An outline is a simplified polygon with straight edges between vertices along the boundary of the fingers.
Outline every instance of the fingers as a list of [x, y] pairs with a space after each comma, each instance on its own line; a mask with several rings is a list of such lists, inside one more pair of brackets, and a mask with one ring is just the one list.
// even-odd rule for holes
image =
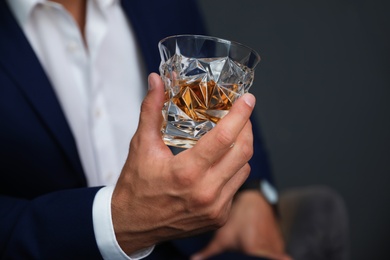
[[[191, 260], [201, 260], [208, 259], [208, 258], [222, 253], [226, 251], [226, 248], [224, 248], [220, 245], [214, 240], [205, 248], [201, 251], [196, 253], [195, 255], [191, 256]], [[260, 253], [251, 254], [249, 255], [261, 257], [266, 257], [267, 259], [278, 260], [293, 260], [291, 257], [285, 254], [265, 254], [262, 252], [258, 252]]]
[[213, 169], [223, 174], [216, 176], [217, 175], [211, 176], [225, 181], [222, 183], [224, 184], [229, 181], [232, 177], [231, 172], [236, 172], [240, 170], [247, 161], [252, 157], [253, 153], [253, 137], [251, 123], [249, 120], [237, 138], [234, 144], [218, 162], [219, 163], [214, 164]]
[[196, 255], [191, 256], [191, 260], [201, 260], [206, 259], [212, 256], [222, 253], [227, 248], [223, 248], [217, 241], [218, 240], [212, 240], [212, 241], [207, 247], [200, 251], [195, 254]]
[[241, 131], [245, 126], [254, 108], [255, 102], [255, 97], [251, 94], [246, 94], [239, 98], [235, 103], [228, 114], [208, 133], [202, 137], [192, 149], [192, 153], [197, 159], [197, 164], [206, 169], [208, 168], [223, 156], [226, 152], [233, 145]]
[[162, 113], [161, 113], [164, 102], [164, 86], [162, 81], [160, 77], [155, 73], [150, 73], [148, 80], [148, 92], [142, 103], [140, 115], [139, 124], [137, 132], [143, 133], [143, 136], [147, 137], [149, 141], [153, 142], [157, 141], [162, 142], [160, 131], [161, 126], [162, 122]]
[[[208, 258], [222, 253], [228, 250], [227, 249], [227, 248], [222, 245], [217, 241], [219, 240], [214, 239], [207, 247], [198, 252], [192, 256], [191, 255], [191, 260], [201, 260], [208, 259]], [[283, 253], [279, 254], [268, 254], [261, 251], [259, 251], [249, 255], [261, 257], [267, 257], [267, 259], [278, 260], [294, 260], [289, 256]]]
[[238, 190], [243, 184], [248, 177], [250, 173], [250, 167], [248, 163], [246, 163], [241, 169], [236, 172], [235, 173], [223, 187], [222, 185], [222, 190], [220, 194], [220, 199], [226, 201], [231, 201]]

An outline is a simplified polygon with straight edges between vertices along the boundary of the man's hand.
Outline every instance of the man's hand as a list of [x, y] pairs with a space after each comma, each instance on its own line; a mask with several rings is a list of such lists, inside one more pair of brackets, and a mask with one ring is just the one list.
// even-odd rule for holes
[[246, 179], [250, 171], [248, 161], [253, 153], [253, 137], [249, 118], [255, 103], [254, 97], [248, 93], [236, 101], [230, 111], [218, 124], [215, 128], [205, 135], [201, 139], [194, 147], [174, 156], [162, 140], [160, 130], [162, 119], [161, 111], [164, 100], [164, 86], [158, 74], [150, 74], [149, 79], [149, 92], [142, 104], [139, 125], [138, 129], [131, 142], [128, 157], [114, 191], [112, 198], [112, 219], [117, 240], [122, 249], [129, 254], [141, 249], [166, 240], [189, 236], [221, 227], [226, 223], [230, 210], [233, 198], [236, 192]]
[[289, 256], [284, 253], [284, 243], [278, 225], [271, 207], [265, 200], [259, 191], [248, 190], [240, 193], [233, 204], [231, 215], [226, 224], [216, 232], [215, 236], [206, 248], [194, 255], [191, 259], [196, 260], [201, 260], [229, 250], [240, 251], [246, 254], [254, 256], [265, 257], [275, 260], [292, 260]]

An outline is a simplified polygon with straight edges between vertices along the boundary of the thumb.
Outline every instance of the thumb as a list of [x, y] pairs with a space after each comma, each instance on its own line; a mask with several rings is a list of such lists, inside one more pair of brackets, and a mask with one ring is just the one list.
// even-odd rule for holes
[[138, 129], [137, 131], [143, 133], [147, 133], [148, 138], [154, 140], [157, 138], [161, 140], [160, 130], [162, 122], [162, 109], [164, 102], [165, 97], [164, 90], [164, 85], [159, 75], [155, 73], [151, 73], [148, 78], [148, 92], [143, 101], [141, 107]]
[[203, 249], [192, 256], [191, 255], [191, 260], [203, 260], [208, 258], [214, 255], [216, 255], [223, 252], [224, 250], [224, 249], [220, 244], [215, 241], [217, 240], [213, 240], [208, 246]]

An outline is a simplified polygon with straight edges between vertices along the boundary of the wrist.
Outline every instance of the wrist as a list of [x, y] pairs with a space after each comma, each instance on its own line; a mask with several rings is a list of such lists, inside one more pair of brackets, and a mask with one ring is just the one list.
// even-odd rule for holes
[[275, 215], [275, 216], [279, 216], [277, 204], [278, 204], [278, 193], [274, 186], [271, 184], [266, 180], [261, 180], [258, 179], [254, 180], [250, 180], [246, 182], [240, 187], [239, 192], [240, 193], [247, 191], [256, 191], [260, 193], [265, 201], [267, 202], [272, 209]]

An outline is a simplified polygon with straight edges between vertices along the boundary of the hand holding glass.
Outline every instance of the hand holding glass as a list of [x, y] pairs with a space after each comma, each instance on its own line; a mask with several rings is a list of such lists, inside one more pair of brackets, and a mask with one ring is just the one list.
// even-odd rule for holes
[[165, 85], [165, 93], [166, 97], [163, 112], [164, 121], [161, 130], [164, 142], [168, 145], [184, 148], [191, 148], [205, 134], [210, 130], [226, 115], [233, 104], [239, 97], [248, 91], [253, 82], [255, 67], [260, 60], [260, 56], [252, 49], [242, 44], [213, 37], [197, 35], [178, 35], [165, 38], [158, 45], [161, 57], [160, 74]]

